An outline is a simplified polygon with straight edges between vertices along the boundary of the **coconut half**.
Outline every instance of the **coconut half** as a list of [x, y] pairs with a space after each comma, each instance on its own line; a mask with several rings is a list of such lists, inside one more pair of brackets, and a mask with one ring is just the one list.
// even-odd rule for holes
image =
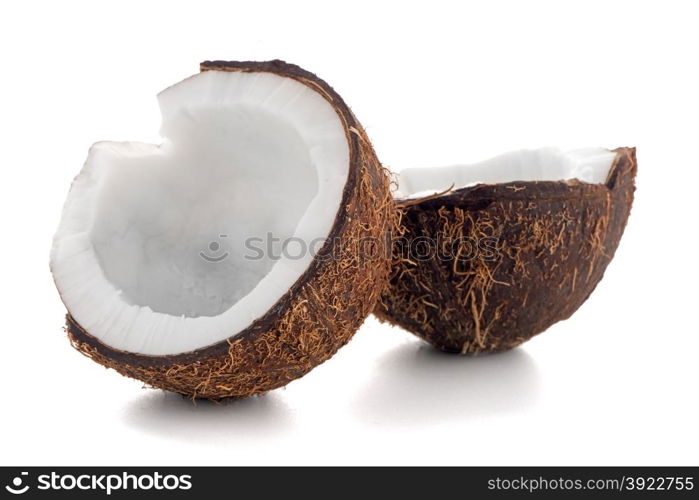
[[511, 349], [575, 312], [595, 288], [617, 248], [631, 210], [637, 166], [635, 148], [620, 148], [612, 151], [596, 148], [565, 152], [549, 148], [512, 152], [478, 164], [406, 170], [399, 175], [395, 202], [402, 214], [401, 235], [393, 245], [394, 263], [390, 279], [375, 312], [379, 318], [402, 327], [444, 351], [473, 353]]
[[390, 252], [388, 234], [394, 216], [388, 180], [360, 124], [337, 93], [313, 74], [284, 62], [202, 62], [201, 72], [163, 91], [158, 97], [162, 115], [162, 144], [99, 142], [91, 148], [85, 165], [71, 187], [51, 252], [51, 271], [67, 311], [67, 332], [74, 347], [95, 361], [153, 386], [195, 397], [215, 398], [248, 396], [282, 386], [326, 360], [349, 340], [373, 307], [389, 270], [389, 262], [359, 250], [363, 240], [372, 240], [376, 252]]

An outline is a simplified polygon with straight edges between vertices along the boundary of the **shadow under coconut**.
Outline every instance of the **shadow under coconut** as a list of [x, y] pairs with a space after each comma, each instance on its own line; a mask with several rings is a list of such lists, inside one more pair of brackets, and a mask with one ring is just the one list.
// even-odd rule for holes
[[220, 444], [225, 441], [238, 441], [281, 433], [293, 425], [293, 419], [290, 410], [276, 394], [269, 394], [237, 400], [227, 400], [217, 403], [206, 400], [193, 401], [175, 393], [149, 389], [146, 393], [129, 403], [125, 408], [123, 418], [124, 422], [131, 427], [148, 433], [186, 441]]
[[425, 423], [449, 420], [464, 420], [521, 411], [536, 404], [540, 391], [540, 376], [534, 359], [520, 348], [501, 353], [472, 356], [461, 356], [442, 352], [428, 345], [418, 346], [413, 342], [402, 345], [386, 354], [378, 363], [375, 376], [370, 384], [352, 405], [359, 419], [374, 421], [396, 423]]

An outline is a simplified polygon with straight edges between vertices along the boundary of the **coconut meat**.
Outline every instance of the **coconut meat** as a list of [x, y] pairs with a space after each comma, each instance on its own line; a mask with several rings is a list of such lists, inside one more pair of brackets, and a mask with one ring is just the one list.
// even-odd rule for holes
[[331, 230], [340, 207], [349, 169], [349, 148], [344, 124], [330, 103], [318, 92], [296, 80], [269, 73], [205, 71], [163, 91], [158, 97], [162, 116], [161, 145], [128, 142], [99, 142], [90, 149], [86, 163], [72, 185], [52, 247], [51, 267], [60, 295], [71, 315], [88, 333], [113, 349], [149, 355], [170, 355], [192, 351], [231, 338], [270, 310], [306, 271]]
[[504, 154], [479, 163], [428, 168], [407, 168], [398, 174], [398, 190], [394, 195], [399, 198], [416, 198], [442, 192], [451, 188], [456, 189], [481, 184], [507, 183], [517, 181], [562, 181], [575, 179], [588, 183], [601, 184], [605, 183], [616, 154], [612, 151], [601, 148], [587, 148], [568, 151], [564, 151], [554, 148], [543, 148], [530, 150], [520, 150]]

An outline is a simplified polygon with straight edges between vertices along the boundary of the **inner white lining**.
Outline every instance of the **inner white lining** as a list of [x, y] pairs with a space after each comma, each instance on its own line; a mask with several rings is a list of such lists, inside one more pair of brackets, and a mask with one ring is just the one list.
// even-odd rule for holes
[[250, 73], [207, 71], [194, 76], [160, 93], [163, 144], [101, 142], [94, 145], [82, 170], [73, 183], [52, 248], [51, 268], [62, 298], [71, 314], [89, 333], [115, 349], [153, 355], [177, 354], [210, 345], [235, 335], [265, 313], [307, 269], [335, 221], [349, 169], [349, 150], [343, 124], [334, 109], [320, 94], [295, 80], [268, 73]]
[[557, 181], [577, 179], [583, 182], [597, 184], [605, 183], [616, 154], [612, 151], [601, 148], [588, 148], [564, 151], [554, 148], [543, 148], [539, 149], [513, 151], [481, 162], [472, 164], [425, 168], [408, 168], [398, 173], [398, 189], [394, 195], [399, 198], [416, 198], [442, 192], [452, 187], [457, 189], [479, 184], [490, 184], [520, 181]]

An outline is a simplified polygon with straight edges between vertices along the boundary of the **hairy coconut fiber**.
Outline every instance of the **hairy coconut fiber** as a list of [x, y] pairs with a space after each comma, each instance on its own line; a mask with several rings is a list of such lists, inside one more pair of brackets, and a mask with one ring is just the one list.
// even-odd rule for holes
[[[350, 150], [350, 168], [341, 206], [327, 241], [310, 266], [287, 293], [265, 314], [236, 336], [194, 352], [168, 356], [149, 356], [114, 350], [87, 333], [71, 316], [67, 315], [67, 333], [74, 347], [93, 360], [126, 376], [140, 380], [151, 386], [199, 398], [245, 397], [278, 388], [303, 375], [332, 356], [340, 347], [347, 343], [373, 308], [386, 281], [390, 266], [390, 233], [397, 216], [389, 189], [389, 177], [379, 162], [363, 129], [343, 100], [329, 85], [311, 73], [281, 61], [259, 62], [202, 62], [201, 71], [269, 72], [297, 80], [318, 92], [335, 108], [344, 125]], [[374, 247], [367, 251], [367, 240]]]
[[[615, 252], [625, 227], [632, 203], [637, 166], [635, 148], [618, 148], [606, 184], [587, 184], [575, 180], [560, 182], [516, 182], [474, 186], [423, 199], [397, 201], [402, 214], [401, 228], [403, 235], [394, 246], [394, 263], [389, 285], [384, 292], [375, 312], [380, 319], [399, 325], [442, 350], [463, 353], [476, 353], [511, 349], [573, 314], [594, 290]], [[416, 255], [416, 246], [408, 244], [418, 238], [435, 242], [438, 252], [447, 258], [424, 258], [425, 250]], [[485, 250], [474, 257], [473, 242], [485, 242]]]

